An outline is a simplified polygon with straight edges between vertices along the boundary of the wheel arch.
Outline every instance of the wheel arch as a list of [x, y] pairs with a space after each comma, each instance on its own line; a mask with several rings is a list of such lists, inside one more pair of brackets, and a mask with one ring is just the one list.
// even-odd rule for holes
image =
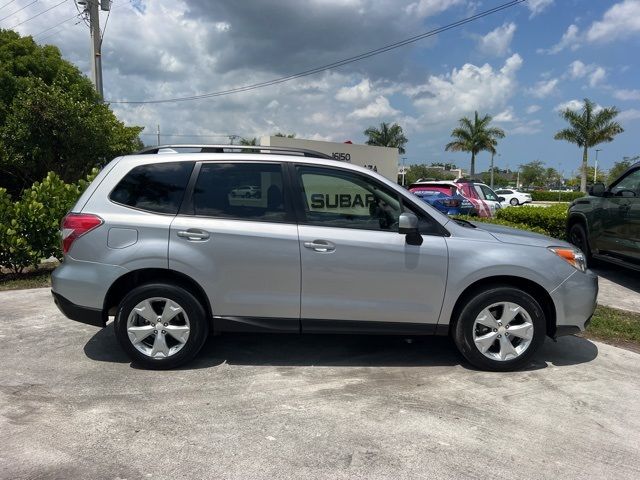
[[180, 286], [191, 292], [201, 302], [210, 320], [212, 317], [212, 309], [208, 298], [202, 287], [194, 280], [190, 277], [174, 270], [157, 268], [146, 268], [128, 272], [115, 280], [108, 290], [104, 301], [103, 310], [108, 315], [115, 315], [117, 307], [129, 291], [141, 285], [149, 283], [167, 283]]
[[476, 281], [468, 286], [461, 294], [458, 298], [454, 306], [449, 322], [449, 336], [454, 329], [462, 310], [471, 298], [484, 291], [500, 286], [518, 288], [530, 294], [539, 303], [543, 310], [545, 316], [547, 336], [554, 338], [556, 331], [556, 324], [557, 318], [555, 305], [548, 291], [543, 287], [534, 281], [521, 277], [503, 275], [483, 278]]

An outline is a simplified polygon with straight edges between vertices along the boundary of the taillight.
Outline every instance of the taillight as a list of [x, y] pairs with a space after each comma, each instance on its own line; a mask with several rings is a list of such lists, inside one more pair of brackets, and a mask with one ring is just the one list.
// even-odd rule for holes
[[61, 223], [62, 245], [62, 250], [64, 254], [67, 254], [75, 240], [85, 234], [96, 228], [102, 224], [103, 220], [96, 215], [90, 214], [84, 214], [70, 213], [64, 217]]

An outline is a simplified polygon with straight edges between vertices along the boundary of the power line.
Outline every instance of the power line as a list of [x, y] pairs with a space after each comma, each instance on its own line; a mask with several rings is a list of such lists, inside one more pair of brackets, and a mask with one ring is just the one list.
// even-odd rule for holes
[[83, 14], [81, 13], [74, 15], [73, 16], [54, 25], [34, 35], [31, 36], [35, 37], [40, 35], [57, 27], [74, 19]]
[[5, 5], [0, 6], [0, 10], [11, 4], [15, 2], [17, 0], [10, 0], [9, 2], [4, 4]]
[[[55, 31], [50, 34], [38, 39], [38, 42], [41, 43], [45, 40], [61, 32], [65, 28]], [[73, 26], [76, 26], [82, 23], [82, 19], [81, 19], [76, 22]], [[60, 23], [65, 23], [72, 19], [77, 17], [72, 17], [72, 18], [65, 21]]]
[[223, 96], [243, 92], [287, 82], [291, 80], [308, 76], [339, 67], [393, 50], [432, 36], [439, 34], [501, 11], [527, 1], [525, 0], [513, 0], [498, 6], [438, 28], [361, 54], [294, 74], [258, 83], [205, 94], [165, 99], [145, 100], [136, 101], [118, 100], [108, 100], [107, 103], [128, 104], [152, 104], [187, 101]]
[[69, 0], [62, 0], [61, 2], [45, 10], [44, 10], [37, 14], [9, 28], [9, 29], [13, 29], [27, 22], [40, 16], [45, 13], [58, 7], [64, 3], [65, 3]]
[[32, 2], [24, 6], [12, 13], [0, 19], [0, 22], [16, 14], [37, 2], [39, 0], [33, 0]]

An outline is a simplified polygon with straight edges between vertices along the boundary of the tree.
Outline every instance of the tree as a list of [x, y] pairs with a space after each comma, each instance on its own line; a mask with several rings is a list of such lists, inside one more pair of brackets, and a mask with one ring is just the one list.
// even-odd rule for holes
[[12, 31], [0, 30], [0, 185], [16, 196], [35, 181], [42, 180], [51, 170], [67, 182], [74, 182], [83, 177], [94, 167], [100, 167], [113, 158], [143, 148], [139, 139], [140, 127], [127, 127], [118, 120], [106, 104], [101, 103], [90, 81], [72, 64], [64, 60], [56, 46], [38, 46], [30, 37], [23, 37]]
[[239, 143], [240, 145], [251, 146], [255, 146], [259, 145], [259, 140], [255, 137], [251, 138], [241, 138]]
[[520, 166], [520, 183], [526, 186], [537, 185], [541, 185], [544, 183], [546, 170], [542, 161], [537, 160]]
[[455, 179], [455, 175], [448, 171], [437, 168], [429, 168], [429, 166], [423, 165], [411, 165], [407, 170], [405, 176], [405, 181], [407, 185], [409, 185], [421, 179], [446, 180], [451, 180]]
[[605, 142], [612, 142], [614, 137], [624, 131], [620, 124], [613, 120], [619, 113], [616, 107], [598, 109], [595, 103], [585, 97], [581, 111], [577, 112], [568, 108], [560, 113], [561, 117], [569, 123], [570, 127], [564, 129], [557, 132], [554, 137], [557, 140], [564, 140], [574, 144], [583, 149], [583, 155], [581, 169], [581, 191], [586, 193], [587, 179], [588, 149]]
[[368, 137], [366, 144], [368, 145], [389, 147], [393, 148], [397, 148], [400, 154], [405, 154], [405, 146], [408, 142], [401, 126], [395, 123], [389, 127], [388, 123], [382, 122], [378, 128], [371, 126], [364, 131], [364, 135]]
[[464, 152], [471, 152], [470, 177], [475, 176], [475, 159], [479, 152], [484, 151], [495, 153], [498, 140], [505, 137], [505, 133], [502, 129], [488, 126], [492, 120], [492, 116], [486, 115], [481, 118], [476, 110], [473, 121], [466, 117], [459, 119], [459, 126], [452, 131], [451, 137], [456, 139], [446, 145], [445, 151]]
[[291, 138], [295, 138], [296, 136], [296, 134], [295, 133], [291, 134], [286, 134], [279, 132], [278, 132], [273, 135], [276, 137]]

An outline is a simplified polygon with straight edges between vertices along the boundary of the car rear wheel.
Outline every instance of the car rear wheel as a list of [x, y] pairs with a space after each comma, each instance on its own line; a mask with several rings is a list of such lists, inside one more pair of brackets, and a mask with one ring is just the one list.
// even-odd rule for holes
[[511, 371], [524, 366], [544, 341], [546, 333], [546, 322], [543, 310], [535, 299], [523, 290], [505, 286], [498, 286], [478, 293], [463, 308], [453, 330], [453, 338], [460, 352], [472, 365], [483, 370], [498, 371]]
[[204, 308], [190, 292], [180, 287], [167, 284], [148, 284], [133, 289], [120, 303], [115, 320], [115, 332], [119, 343], [135, 364], [152, 369], [167, 369], [176, 367], [193, 359], [201, 349], [208, 334], [208, 324]]
[[518, 199], [514, 197], [510, 200], [510, 204], [513, 206], [515, 206], [519, 205], [519, 203]]

